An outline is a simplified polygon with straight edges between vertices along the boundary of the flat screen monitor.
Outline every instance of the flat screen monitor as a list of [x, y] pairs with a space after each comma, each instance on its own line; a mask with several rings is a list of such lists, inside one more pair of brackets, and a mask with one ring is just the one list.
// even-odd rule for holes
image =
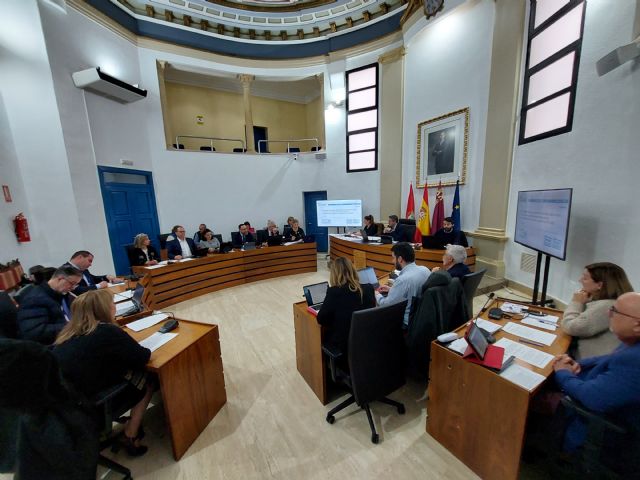
[[518, 192], [515, 234], [514, 238], [515, 242], [532, 249], [562, 260], [566, 259], [566, 249], [572, 197], [572, 188], [559, 189], [523, 191]]
[[317, 216], [318, 226], [323, 227], [356, 227], [362, 225], [362, 202], [359, 198], [355, 200], [325, 200], [317, 201]]

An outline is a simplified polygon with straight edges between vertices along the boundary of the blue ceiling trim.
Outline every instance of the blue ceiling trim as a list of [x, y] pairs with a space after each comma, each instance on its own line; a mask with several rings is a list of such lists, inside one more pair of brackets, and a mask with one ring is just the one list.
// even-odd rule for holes
[[211, 36], [135, 18], [107, 0], [86, 0], [86, 2], [115, 21], [123, 27], [135, 34], [184, 46], [236, 57], [271, 59], [280, 59], [299, 58], [322, 55], [326, 55], [330, 52], [347, 48], [376, 39], [398, 30], [400, 26], [401, 11], [394, 15], [367, 27], [315, 42], [286, 44], [276, 43], [239, 42]]

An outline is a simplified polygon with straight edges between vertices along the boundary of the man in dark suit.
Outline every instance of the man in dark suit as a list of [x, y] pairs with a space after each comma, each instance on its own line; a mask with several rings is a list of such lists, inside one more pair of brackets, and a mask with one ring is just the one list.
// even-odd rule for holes
[[172, 233], [175, 238], [166, 244], [168, 260], [180, 260], [184, 258], [188, 258], [194, 255], [196, 251], [196, 247], [192, 239], [186, 237], [186, 232], [183, 226], [177, 225], [172, 228]]
[[82, 250], [74, 253], [69, 261], [62, 266], [70, 266], [80, 271], [82, 275], [82, 279], [73, 291], [76, 296], [84, 293], [89, 290], [93, 290], [107, 287], [109, 282], [114, 283], [120, 283], [124, 281], [123, 279], [110, 275], [94, 275], [88, 270], [91, 266], [95, 255], [88, 251]]
[[406, 233], [404, 228], [399, 222], [397, 215], [390, 215], [389, 218], [388, 227], [384, 229], [383, 235], [388, 235], [392, 237], [393, 241], [400, 242], [409, 241], [411, 240], [406, 239]]
[[245, 243], [250, 242], [256, 242], [255, 238], [252, 233], [250, 233], [248, 228], [246, 224], [239, 224], [238, 226], [239, 232], [232, 232], [232, 241], [234, 248], [241, 248]]
[[460, 230], [456, 230], [453, 222], [452, 217], [445, 217], [443, 220], [443, 227], [436, 232], [433, 236], [443, 245], [460, 245], [464, 247], [468, 247], [468, 243], [465, 234]]

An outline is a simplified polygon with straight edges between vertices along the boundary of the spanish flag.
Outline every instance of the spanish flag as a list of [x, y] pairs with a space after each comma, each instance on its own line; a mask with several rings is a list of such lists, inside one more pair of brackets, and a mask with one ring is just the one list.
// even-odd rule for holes
[[427, 185], [425, 180], [425, 184], [422, 202], [421, 205], [418, 216], [418, 221], [417, 223], [418, 229], [421, 233], [422, 236], [427, 236], [431, 234], [430, 225], [430, 216], [428, 198], [428, 190]]

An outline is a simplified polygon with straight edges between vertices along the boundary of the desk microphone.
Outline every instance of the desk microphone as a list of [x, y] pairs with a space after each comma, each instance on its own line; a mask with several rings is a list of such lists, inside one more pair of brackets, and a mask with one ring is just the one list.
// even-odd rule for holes
[[481, 310], [480, 309], [480, 314], [484, 313], [487, 310], [489, 302], [494, 298], [495, 294], [496, 293], [492, 292], [488, 294], [488, 298]]

